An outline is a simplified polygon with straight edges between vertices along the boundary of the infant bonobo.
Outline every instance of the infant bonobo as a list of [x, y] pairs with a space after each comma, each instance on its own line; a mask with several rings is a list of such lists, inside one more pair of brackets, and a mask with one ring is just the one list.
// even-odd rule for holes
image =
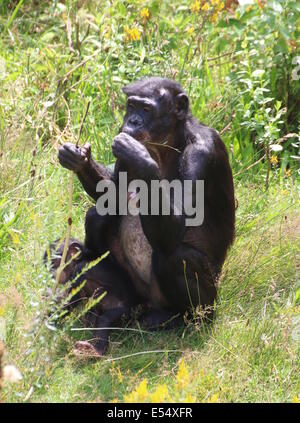
[[[85, 270], [82, 275], [78, 277], [83, 270], [92, 261], [90, 257], [86, 252], [82, 243], [75, 239], [71, 238], [69, 244], [66, 260], [67, 264], [60, 275], [59, 284], [65, 284], [70, 281], [72, 286], [64, 291], [65, 297], [69, 294], [70, 290], [86, 281], [79, 293], [72, 297], [71, 302], [67, 305], [70, 309], [91, 298], [96, 298], [106, 292], [104, 296], [86, 316], [88, 325], [96, 328], [93, 333], [93, 339], [90, 341], [77, 341], [75, 345], [74, 354], [81, 355], [98, 357], [104, 354], [108, 346], [110, 329], [105, 329], [101, 330], [101, 328], [110, 328], [123, 316], [128, 316], [132, 307], [135, 302], [135, 296], [131, 286], [130, 287], [126, 276], [114, 265], [112, 257], [108, 256], [89, 269]], [[50, 245], [51, 272], [55, 280], [57, 272], [60, 265], [64, 247], [64, 243], [58, 241]], [[45, 262], [48, 257], [47, 251], [44, 256]]]

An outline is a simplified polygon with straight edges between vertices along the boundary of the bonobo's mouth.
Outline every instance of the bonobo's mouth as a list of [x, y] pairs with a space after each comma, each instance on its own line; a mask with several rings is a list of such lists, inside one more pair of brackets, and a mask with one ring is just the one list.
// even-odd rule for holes
[[133, 131], [129, 129], [128, 131], [125, 127], [123, 131], [122, 129], [122, 132], [126, 133], [138, 141], [144, 144], [145, 143], [151, 141], [151, 139], [150, 135], [147, 131], [139, 130], [135, 130]]

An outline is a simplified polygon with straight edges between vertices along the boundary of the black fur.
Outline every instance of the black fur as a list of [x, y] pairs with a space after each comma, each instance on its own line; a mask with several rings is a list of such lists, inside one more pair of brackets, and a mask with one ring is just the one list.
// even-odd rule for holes
[[[120, 229], [123, 216], [99, 217], [94, 210], [89, 212], [91, 220], [86, 227], [85, 247], [89, 250], [91, 255], [98, 255], [113, 245], [118, 247], [111, 252], [112, 259], [116, 265], [121, 267], [131, 282], [132, 286], [145, 293], [141, 301], [150, 303], [154, 308], [172, 313], [182, 313], [197, 306], [212, 307], [217, 295], [216, 282], [221, 270], [228, 248], [233, 243], [235, 219], [234, 194], [232, 174], [225, 146], [216, 131], [198, 122], [190, 113], [188, 97], [179, 84], [172, 80], [156, 77], [134, 82], [123, 89], [127, 97], [127, 109], [121, 132], [113, 141], [112, 150], [117, 159], [114, 172], [110, 173], [104, 166], [97, 163], [89, 156], [83, 161], [74, 147], [68, 145], [61, 148], [59, 154], [60, 163], [65, 167], [75, 170], [86, 191], [96, 200], [100, 194], [96, 192], [96, 183], [103, 179], [111, 179], [118, 183], [119, 171], [127, 171], [129, 179], [144, 179], [149, 186], [152, 180], [204, 180], [205, 188], [205, 208], [204, 223], [199, 227], [186, 227], [186, 216], [176, 216], [172, 207], [170, 216], [141, 215], [140, 219], [143, 231], [152, 249], [151, 281], [144, 291], [141, 287], [142, 282], [130, 262], [126, 262], [120, 241]], [[155, 315], [157, 320], [157, 309]]]

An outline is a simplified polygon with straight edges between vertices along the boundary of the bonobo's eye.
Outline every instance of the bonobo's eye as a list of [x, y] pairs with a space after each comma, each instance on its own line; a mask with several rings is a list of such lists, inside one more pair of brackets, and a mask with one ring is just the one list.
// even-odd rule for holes
[[127, 111], [131, 112], [132, 110], [133, 112], [134, 107], [133, 103], [129, 101], [128, 103], [127, 101]]
[[152, 110], [150, 106], [145, 105], [144, 107], [143, 105], [143, 111], [147, 113], [151, 112], [151, 110]]
[[54, 269], [58, 269], [60, 265], [61, 261], [61, 256], [59, 257], [56, 256], [52, 259], [51, 264], [51, 268]]

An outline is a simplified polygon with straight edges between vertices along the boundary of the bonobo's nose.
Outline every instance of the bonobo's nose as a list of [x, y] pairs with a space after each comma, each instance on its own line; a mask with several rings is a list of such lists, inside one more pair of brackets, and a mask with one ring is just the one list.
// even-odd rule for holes
[[137, 115], [134, 115], [130, 117], [128, 121], [128, 124], [136, 127], [141, 126], [143, 121], [141, 117]]

